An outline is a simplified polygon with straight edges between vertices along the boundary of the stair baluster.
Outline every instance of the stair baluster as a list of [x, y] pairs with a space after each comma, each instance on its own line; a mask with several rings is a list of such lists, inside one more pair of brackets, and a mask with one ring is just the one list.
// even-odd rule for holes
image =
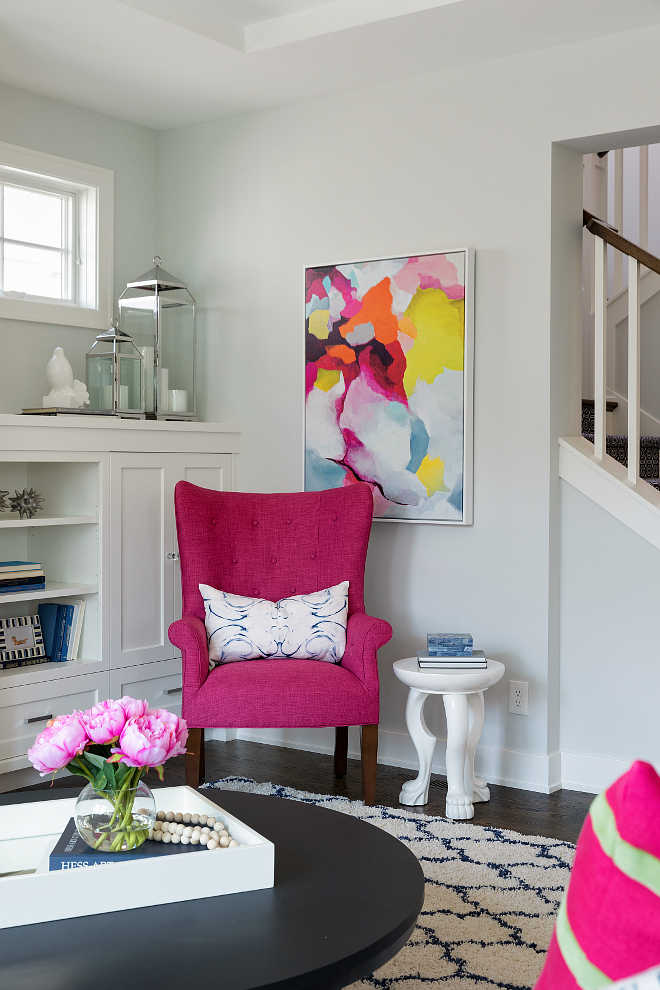
[[628, 455], [628, 480], [635, 485], [639, 479], [640, 447], [640, 323], [641, 317], [639, 288], [640, 290], [640, 266], [637, 259], [629, 254], [628, 259]]
[[595, 456], [602, 461], [606, 452], [606, 351], [607, 329], [607, 254], [605, 240], [595, 235], [595, 317], [594, 321], [595, 335], [594, 416], [594, 436]]

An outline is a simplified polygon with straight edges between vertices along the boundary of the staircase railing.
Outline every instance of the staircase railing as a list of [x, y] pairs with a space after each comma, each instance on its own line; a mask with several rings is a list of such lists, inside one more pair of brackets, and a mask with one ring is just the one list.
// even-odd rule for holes
[[640, 266], [644, 265], [660, 275], [660, 259], [622, 236], [615, 228], [584, 210], [583, 215], [583, 224], [594, 237], [595, 303], [594, 316], [594, 345], [595, 363], [594, 386], [594, 449], [596, 458], [602, 460], [606, 453], [606, 382], [607, 340], [607, 243], [628, 257], [628, 480], [635, 485], [639, 480], [640, 446]]

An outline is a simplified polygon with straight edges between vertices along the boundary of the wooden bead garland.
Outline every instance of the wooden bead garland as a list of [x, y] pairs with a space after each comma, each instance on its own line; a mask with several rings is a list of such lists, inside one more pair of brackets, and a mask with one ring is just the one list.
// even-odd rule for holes
[[187, 845], [202, 845], [208, 850], [213, 850], [219, 848], [235, 848], [241, 845], [232, 837], [223, 822], [212, 816], [184, 813], [158, 811], [153, 829], [149, 833], [148, 839], [158, 842]]

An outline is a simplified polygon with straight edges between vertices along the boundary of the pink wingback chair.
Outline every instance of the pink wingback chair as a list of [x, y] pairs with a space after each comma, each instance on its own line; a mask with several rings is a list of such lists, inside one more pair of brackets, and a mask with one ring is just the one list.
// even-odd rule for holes
[[[393, 631], [386, 621], [366, 615], [363, 598], [364, 570], [373, 510], [372, 494], [366, 483], [319, 492], [283, 494], [226, 493], [207, 490], [181, 480], [175, 488], [175, 503], [183, 599], [182, 618], [170, 626], [169, 638], [183, 654], [183, 715], [190, 729], [186, 762], [186, 782], [195, 788], [204, 774], [203, 728], [217, 727], [236, 728], [336, 727], [334, 766], [336, 777], [346, 774], [349, 725], [361, 725], [362, 776], [365, 804], [374, 804], [379, 710], [379, 686], [377, 650], [389, 640]], [[349, 580], [347, 643], [342, 661], [337, 665], [322, 661], [294, 659], [266, 659], [226, 663], [210, 672], [200, 582], [233, 594], [276, 601], [288, 596], [310, 593], [330, 587]]]

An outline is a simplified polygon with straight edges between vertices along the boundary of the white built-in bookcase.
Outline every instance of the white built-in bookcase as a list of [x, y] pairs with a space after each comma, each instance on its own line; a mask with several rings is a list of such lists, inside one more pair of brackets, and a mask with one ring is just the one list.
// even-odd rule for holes
[[181, 668], [179, 655], [167, 638], [168, 625], [180, 614], [180, 587], [173, 502], [174, 485], [181, 478], [214, 490], [232, 489], [238, 443], [238, 428], [208, 423], [150, 422], [84, 417], [30, 417], [0, 415], [0, 490], [36, 489], [46, 500], [35, 518], [21, 520], [16, 513], [0, 512], [0, 560], [22, 559], [43, 562], [46, 578], [45, 590], [0, 596], [0, 618], [36, 613], [39, 603], [85, 597], [86, 609], [78, 660], [0, 671], [0, 775], [29, 767], [26, 752], [40, 728], [46, 717], [88, 707], [106, 698], [130, 694], [148, 699], [150, 705], [180, 711]]

